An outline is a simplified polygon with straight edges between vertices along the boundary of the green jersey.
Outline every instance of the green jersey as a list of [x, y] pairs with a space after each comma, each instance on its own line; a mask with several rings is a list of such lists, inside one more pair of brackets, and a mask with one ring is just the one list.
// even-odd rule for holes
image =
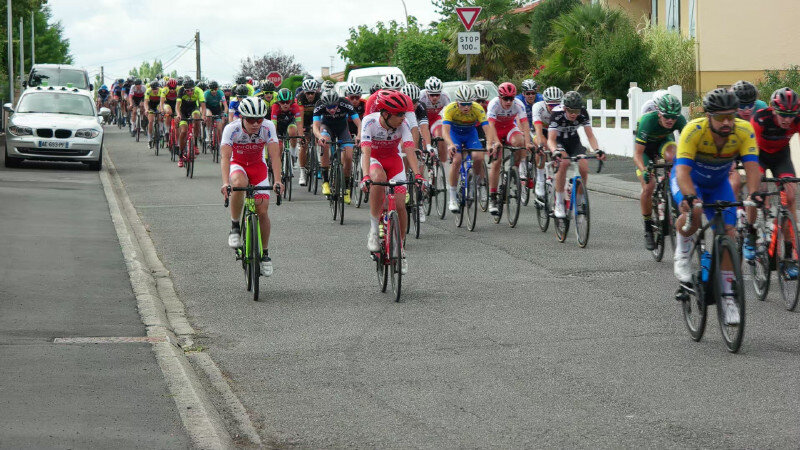
[[681, 131], [688, 121], [680, 114], [671, 129], [664, 128], [659, 121], [659, 113], [655, 111], [646, 114], [639, 119], [638, 129], [636, 137], [636, 143], [644, 145], [651, 143], [661, 142], [671, 137], [674, 139], [674, 131]]

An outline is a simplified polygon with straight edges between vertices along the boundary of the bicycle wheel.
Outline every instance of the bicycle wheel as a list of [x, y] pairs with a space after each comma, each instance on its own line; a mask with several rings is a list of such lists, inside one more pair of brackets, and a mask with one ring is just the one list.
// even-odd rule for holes
[[399, 220], [396, 211], [389, 211], [389, 237], [388, 246], [390, 263], [388, 269], [391, 276], [391, 283], [395, 301], [399, 302], [402, 284], [402, 272], [401, 268], [402, 262], [402, 245]]
[[527, 188], [523, 187], [519, 178], [517, 167], [512, 166], [508, 174], [508, 182], [506, 195], [507, 217], [510, 227], [514, 228], [518, 221], [520, 210], [522, 192]]
[[201, 143], [202, 147], [202, 153], [205, 154], [207, 153], [206, 127], [205, 122], [202, 122], [202, 128], [201, 133], [199, 139]]
[[332, 220], [336, 221], [338, 214], [338, 201], [339, 191], [338, 193], [340, 187], [338, 181], [339, 168], [338, 164], [335, 164], [331, 167], [329, 179], [330, 187], [330, 194], [328, 198], [332, 216]]
[[467, 175], [466, 193], [465, 200], [465, 206], [467, 217], [467, 227], [469, 231], [474, 231], [476, 225], [478, 208], [477, 193], [477, 178], [474, 172], [474, 168], [470, 168]]
[[656, 188], [652, 195], [652, 224], [651, 228], [655, 244], [655, 248], [650, 252], [656, 262], [660, 262], [663, 257], [665, 249], [665, 234], [666, 220], [661, 220], [659, 211], [662, 209], [666, 209], [665, 200], [663, 196], [663, 192]]
[[141, 129], [142, 123], [141, 117], [141, 113], [140, 112], [137, 116], [136, 124], [135, 128], [136, 138], [136, 142], [140, 142]]
[[[536, 173], [533, 167], [533, 156], [528, 152], [524, 160], [525, 173], [526, 177], [525, 182], [520, 184], [520, 203], [524, 206], [528, 206], [531, 197], [530, 192], [529, 183], [535, 185], [536, 178], [535, 180]], [[520, 172], [520, 180], [522, 180], [521, 176]]]
[[583, 249], [588, 244], [590, 229], [590, 208], [588, 192], [582, 182], [582, 178], [577, 178], [573, 187], [575, 195], [575, 203], [572, 207], [575, 218], [575, 228], [578, 245]]
[[771, 256], [768, 247], [772, 237], [762, 215], [762, 211], [759, 209], [756, 230], [759, 244], [756, 250], [755, 257], [752, 261], [747, 261], [743, 266], [743, 271], [746, 272], [746, 279], [749, 275], [754, 294], [759, 301], [765, 301], [769, 290], [771, 278]]
[[[559, 242], [565, 242], [568, 230], [569, 230], [569, 216], [571, 209], [565, 206], [566, 217], [562, 219], [560, 218], [554, 217], [555, 221], [555, 228], [556, 236]], [[553, 203], [551, 204], [555, 205], [555, 194], [554, 192]], [[554, 212], [554, 205], [553, 210]], [[566, 190], [565, 193], [566, 196]]]
[[[717, 314], [723, 339], [729, 352], [736, 353], [739, 349], [743, 340], [745, 325], [745, 300], [743, 280], [740, 263], [740, 257], [734, 241], [728, 235], [717, 237], [717, 245], [714, 254], [714, 297], [716, 304]], [[740, 324], [726, 325], [724, 321], [724, 305], [723, 297], [731, 297], [739, 310], [740, 318]], [[730, 282], [730, 292], [723, 291], [723, 285], [726, 281], [721, 274], [721, 267], [726, 255], [731, 262], [732, 266], [732, 278]]]
[[313, 194], [317, 195], [319, 187], [320, 173], [320, 167], [318, 150], [317, 150], [316, 145], [313, 150], [313, 154], [312, 173], [312, 178], [309, 182], [313, 181]]
[[487, 172], [482, 172], [485, 174], [478, 178], [477, 195], [479, 204], [481, 211], [486, 212], [488, 208], [489, 202], [489, 192], [487, 178]]
[[541, 231], [546, 232], [549, 226], [552, 209], [553, 189], [551, 183], [545, 183], [545, 195], [543, 199], [535, 198], [534, 203], [537, 213], [537, 220]]
[[[798, 249], [800, 246], [796, 230], [796, 226], [791, 216], [782, 212], [778, 217], [778, 222], [776, 227], [775, 246], [775, 250], [776, 268], [782, 297], [784, 301], [786, 309], [793, 312], [797, 306], [800, 286], [797, 275], [798, 261]], [[787, 243], [792, 246], [789, 250]]]
[[508, 180], [507, 176], [507, 172], [502, 171], [500, 175], [500, 179], [498, 185], [498, 189], [496, 195], [496, 206], [498, 210], [496, 215], [491, 216], [495, 224], [499, 223], [502, 217], [505, 204], [506, 192]]
[[160, 139], [159, 127], [157, 122], [156, 122], [153, 127], [152, 143], [154, 150], [155, 156], [158, 156], [159, 154], [160, 147], [159, 143]]
[[454, 221], [456, 226], [461, 227], [463, 223], [464, 219], [464, 180], [460, 176], [456, 186], [456, 202], [458, 206], [458, 211], [454, 215]]
[[[354, 155], [353, 180], [353, 185], [351, 189], [351, 197], [355, 197], [355, 204], [356, 208], [360, 208], [362, 204], [365, 195], [363, 191], [361, 190], [359, 185], [360, 181], [363, 177], [363, 170], [360, 163], [355, 163], [357, 157]], [[360, 153], [357, 158], [360, 162]]]
[[262, 250], [261, 245], [259, 225], [258, 216], [252, 215], [250, 222], [251, 229], [250, 232], [251, 239], [250, 254], [250, 259], [251, 263], [250, 267], [252, 274], [253, 300], [258, 302], [259, 296], [259, 291], [260, 265]]
[[420, 186], [416, 184], [411, 187], [413, 193], [412, 197], [414, 200], [412, 203], [412, 207], [415, 230], [415, 239], [419, 239], [421, 227], [421, 222], [420, 215], [425, 213], [421, 209], [423, 199], [421, 190]]
[[341, 164], [337, 164], [337, 179], [336, 184], [338, 185], [337, 190], [337, 195], [336, 204], [338, 209], [339, 221], [340, 225], [343, 225], [344, 217], [344, 210], [345, 204], [344, 199], [344, 195], [346, 192], [347, 186], [345, 186], [344, 168]]
[[285, 181], [284, 182], [284, 198], [291, 202], [292, 196], [293, 186], [292, 188], [293, 180], [293, 169], [294, 171], [293, 165], [290, 159], [291, 155], [287, 155], [288, 160], [284, 172]]
[[444, 166], [441, 162], [435, 164], [434, 173], [434, 179], [432, 182], [433, 193], [431, 194], [434, 199], [436, 206], [436, 210], [441, 220], [444, 220], [448, 209], [448, 186]]
[[251, 221], [251, 217], [246, 211], [242, 222], [243, 226], [242, 230], [243, 244], [241, 248], [241, 253], [242, 263], [245, 275], [246, 287], [248, 292], [252, 291], [253, 275], [252, 269], [251, 250], [253, 238], [251, 234], [252, 229], [250, 225]]
[[701, 340], [705, 330], [707, 315], [707, 311], [706, 292], [705, 285], [701, 278], [701, 259], [702, 251], [700, 246], [697, 245], [690, 256], [692, 263], [692, 280], [690, 285], [682, 285], [679, 292], [681, 293], [681, 310], [685, 324], [689, 332], [692, 339], [697, 342]]

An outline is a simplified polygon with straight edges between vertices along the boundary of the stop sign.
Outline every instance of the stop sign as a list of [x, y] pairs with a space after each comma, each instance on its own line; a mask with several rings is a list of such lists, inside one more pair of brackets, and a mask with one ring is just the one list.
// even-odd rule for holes
[[277, 86], [281, 86], [283, 79], [280, 73], [276, 71], [269, 72], [266, 78]]

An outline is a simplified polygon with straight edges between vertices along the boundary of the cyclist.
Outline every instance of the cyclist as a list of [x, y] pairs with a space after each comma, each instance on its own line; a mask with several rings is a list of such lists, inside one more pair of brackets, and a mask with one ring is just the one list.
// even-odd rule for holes
[[[759, 150], [759, 162], [762, 174], [768, 169], [775, 178], [795, 177], [795, 169], [792, 162], [789, 141], [795, 134], [800, 133], [800, 99], [798, 93], [787, 87], [775, 91], [771, 96], [770, 107], [756, 111], [751, 120]], [[788, 209], [797, 224], [796, 203], [796, 185], [792, 183], [787, 183], [781, 197], [781, 201]], [[755, 234], [753, 230], [746, 238], [743, 252], [745, 259], [752, 260], [754, 256], [754, 242], [747, 238]], [[787, 232], [786, 247], [787, 255], [791, 255], [793, 247], [792, 243], [793, 235]], [[786, 268], [790, 277], [795, 280], [798, 275], [798, 267], [791, 266]]]
[[215, 126], [217, 130], [217, 136], [221, 136], [224, 124], [223, 119], [227, 114], [227, 104], [224, 93], [219, 89], [219, 85], [217, 81], [211, 81], [208, 85], [208, 89], [204, 91], [204, 99], [206, 104], [205, 121], [207, 130], [211, 130]]
[[648, 113], [641, 117], [638, 124], [633, 160], [636, 168], [636, 174], [641, 183], [640, 207], [643, 219], [645, 232], [644, 236], [646, 249], [649, 251], [655, 248], [652, 226], [652, 194], [656, 186], [656, 180], [650, 178], [650, 173], [647, 168], [651, 161], [654, 162], [662, 158], [667, 162], [673, 162], [676, 149], [674, 131], [681, 132], [686, 124], [686, 120], [681, 114], [682, 104], [673, 94], [666, 93], [658, 99], [656, 103], [657, 111]]
[[274, 83], [270, 81], [265, 79], [259, 84], [259, 88], [256, 92], [254, 96], [262, 98], [270, 109], [276, 101], [275, 97], [276, 95], [276, 87]]
[[169, 129], [171, 129], [173, 117], [176, 111], [177, 93], [178, 84], [177, 79], [173, 78], [167, 81], [167, 85], [161, 90], [161, 98], [160, 109], [164, 114], [165, 126]]
[[96, 105], [98, 110], [102, 107], [107, 106], [109, 99], [110, 92], [107, 86], [104, 83], [99, 89], [97, 93]]
[[[339, 156], [344, 170], [345, 179], [345, 186], [349, 186], [353, 183], [351, 177], [353, 150], [353, 143], [348, 127], [348, 117], [356, 124], [360, 133], [361, 121], [352, 106], [347, 100], [341, 99], [335, 90], [328, 90], [323, 93], [313, 112], [313, 132], [319, 143], [322, 151], [321, 161], [323, 183], [322, 188], [323, 195], [330, 195], [329, 173], [330, 161], [330, 143], [335, 135], [339, 142], [351, 141], [342, 145], [339, 149], [344, 152]], [[345, 202], [349, 203], [350, 193], [348, 188], [344, 195]]]
[[322, 93], [327, 92], [325, 91], [333, 90], [335, 86], [334, 82], [330, 80], [324, 80], [321, 86], [321, 89]]
[[153, 140], [153, 128], [156, 121], [156, 116], [158, 113], [161, 102], [161, 90], [158, 81], [152, 81], [145, 92], [145, 98], [147, 102], [147, 108], [148, 128], [147, 132], [149, 148], [153, 148], [154, 143]]
[[[302, 126], [302, 111], [295, 101], [292, 93], [288, 88], [283, 88], [278, 91], [276, 98], [277, 102], [271, 106], [271, 119], [276, 126], [278, 136], [300, 136], [298, 128]], [[297, 158], [297, 139], [291, 139], [291, 151], [293, 160]], [[280, 142], [281, 149], [284, 142]]]
[[[682, 229], [687, 215], [695, 202], [702, 200], [708, 202], [720, 200], [736, 201], [728, 179], [729, 168], [737, 155], [741, 156], [752, 198], [756, 197], [761, 175], [758, 164], [758, 149], [751, 124], [735, 117], [739, 101], [732, 91], [722, 88], [718, 88], [707, 93], [703, 100], [703, 106], [706, 113], [705, 117], [692, 120], [684, 128], [680, 136], [674, 168], [671, 173], [671, 190], [676, 203], [680, 205], [681, 216], [675, 222], [678, 233], [676, 242], [674, 272], [679, 281], [686, 283], [691, 281], [692, 265], [689, 256], [693, 243], [693, 236], [701, 221], [699, 210], [691, 210], [693, 217], [692, 226], [686, 233]], [[740, 320], [738, 309], [730, 293], [733, 276], [730, 260], [723, 260], [721, 266], [724, 318], [727, 325], [738, 324]], [[723, 212], [726, 233], [733, 238], [736, 219], [736, 208], [729, 208]], [[714, 210], [708, 207], [705, 212], [709, 220], [714, 216]], [[755, 219], [755, 209], [748, 206], [748, 217]]]
[[129, 118], [128, 116], [131, 112], [129, 105], [129, 94], [131, 86], [133, 86], [134, 78], [130, 77], [122, 83], [121, 99], [121, 103], [123, 111], [123, 126], [128, 124]]
[[143, 101], [146, 93], [146, 89], [142, 82], [142, 80], [138, 78], [134, 80], [134, 84], [130, 87], [128, 100], [129, 102], [129, 106], [132, 116], [132, 123], [136, 125], [139, 114], [144, 114], [144, 105]]
[[536, 103], [544, 100], [543, 96], [538, 93], [538, 83], [532, 79], [526, 79], [521, 84], [522, 93], [516, 96], [523, 104], [526, 110], [526, 114], [528, 119], [528, 123], [532, 123], [532, 106]]
[[306, 165], [307, 163], [310, 140], [312, 135], [312, 129], [314, 110], [316, 105], [320, 98], [319, 88], [319, 84], [315, 79], [311, 78], [303, 81], [302, 85], [303, 91], [301, 95], [296, 98], [297, 103], [303, 110], [302, 134], [307, 139], [301, 140], [301, 150], [299, 156], [300, 173], [299, 182], [299, 186], [305, 186], [307, 181]]
[[[187, 143], [185, 142], [187, 135], [188, 122], [184, 119], [188, 118], [195, 119], [199, 119], [205, 116], [206, 106], [204, 94], [198, 87], [196, 87], [193, 80], [187, 79], [178, 91], [176, 106], [179, 124], [179, 142], [182, 158], [179, 160], [178, 167], [183, 167], [183, 158], [189, 155], [184, 152], [187, 148]], [[193, 132], [194, 136], [200, 136], [200, 129], [199, 122], [193, 122], [194, 131]], [[199, 155], [199, 148], [196, 148], [194, 153]]]
[[[554, 108], [561, 104], [563, 93], [561, 89], [555, 86], [550, 86], [544, 90], [542, 95], [544, 100], [534, 104], [531, 111], [531, 117], [533, 121], [534, 135], [534, 144], [539, 147], [543, 148], [546, 146], [548, 137], [546, 129], [548, 129], [551, 121], [551, 114]], [[535, 189], [535, 195], [541, 199], [545, 194], [545, 180], [546, 176], [544, 167], [545, 159], [540, 153], [535, 154], [537, 170]]]
[[[425, 89], [421, 92], [419, 102], [426, 108], [430, 132], [433, 137], [443, 137], [441, 111], [451, 103], [449, 96], [442, 91], [443, 85], [440, 79], [436, 77], [429, 77], [424, 84]], [[443, 141], [438, 144], [438, 150], [439, 160], [443, 162], [447, 160], [447, 149]], [[427, 151], [431, 152], [435, 150], [433, 147], [429, 146]]]
[[[578, 132], [578, 127], [583, 127], [590, 146], [595, 152], [600, 160], [606, 159], [604, 153], [600, 150], [592, 129], [590, 116], [583, 104], [581, 95], [575, 91], [569, 91], [563, 95], [562, 104], [553, 109], [550, 124], [548, 128], [548, 147], [554, 154], [558, 153], [563, 157], [572, 157], [586, 154], [586, 148], [582, 145]], [[563, 159], [555, 176], [555, 198], [554, 213], [557, 218], [565, 218], [564, 197], [567, 170], [572, 162], [568, 159]], [[578, 161], [578, 167], [585, 189], [588, 184], [588, 162], [582, 159]]]
[[246, 84], [240, 84], [236, 86], [233, 92], [234, 96], [228, 104], [228, 121], [229, 123], [233, 121], [239, 117], [239, 113], [238, 108], [241, 99], [247, 98], [249, 92]]
[[[365, 115], [365, 109], [366, 103], [362, 96], [363, 93], [362, 88], [358, 83], [349, 83], [346, 87], [344, 93], [347, 99], [351, 104], [358, 115], [362, 120]], [[360, 137], [357, 126], [352, 120], [348, 120], [348, 125], [351, 135], [355, 136], [357, 141]]]
[[[442, 112], [442, 131], [447, 150], [451, 160], [451, 164], [448, 181], [449, 201], [449, 208], [451, 212], [458, 212], [459, 208], [456, 198], [456, 186], [464, 150], [482, 148], [477, 134], [476, 125], [481, 125], [487, 137], [486, 148], [490, 149], [500, 145], [494, 129], [490, 128], [485, 112], [477, 103], [473, 102], [474, 93], [470, 85], [462, 84], [455, 93], [455, 101], [446, 106]], [[475, 175], [479, 178], [487, 175], [483, 173], [482, 164], [475, 164], [473, 167]], [[475, 152], [472, 156], [475, 161], [481, 160], [485, 157], [482, 152]]]
[[[392, 180], [402, 182], [406, 181], [404, 165], [397, 149], [402, 148], [410, 162], [416, 180], [423, 180], [419, 171], [410, 128], [405, 120], [406, 112], [412, 107], [407, 96], [397, 91], [382, 90], [376, 101], [377, 112], [367, 115], [361, 131], [362, 165], [364, 176], [361, 182], [362, 189], [366, 189], [366, 181], [385, 182]], [[373, 186], [370, 190], [370, 228], [367, 245], [370, 252], [378, 252], [380, 248], [378, 220], [383, 204], [386, 189], [382, 186]], [[406, 186], [398, 186], [395, 190], [396, 209], [400, 225], [401, 243], [404, 239], [408, 218], [405, 207]], [[402, 251], [401, 270], [403, 274], [407, 273], [408, 267], [403, 247]]]
[[[769, 107], [766, 103], [757, 99], [758, 95], [757, 89], [752, 83], [742, 80], [735, 82], [731, 89], [737, 97], [739, 102], [736, 117], [746, 121], [751, 121], [753, 114], [757, 111]], [[737, 164], [732, 164], [729, 177], [734, 193], [739, 199], [741, 187], [741, 176], [739, 172], [736, 168]]]
[[[516, 87], [511, 82], [504, 82], [498, 88], [498, 97], [489, 102], [487, 113], [489, 126], [499, 143], [519, 147], [532, 148], [531, 137], [524, 104], [516, 97]], [[489, 190], [490, 196], [489, 209], [490, 215], [497, 215], [499, 211], [497, 204], [498, 187], [501, 169], [503, 165], [501, 147], [497, 146], [491, 153], [495, 158], [490, 167], [489, 180]], [[515, 150], [513, 157], [513, 164], [524, 167], [526, 150]], [[519, 173], [522, 178], [523, 169]]]
[[[223, 132], [221, 142], [221, 164], [222, 184], [221, 191], [224, 197], [228, 197], [227, 187], [245, 187], [249, 185], [260, 187], [268, 187], [269, 183], [267, 163], [264, 157], [264, 149], [266, 145], [272, 164], [272, 169], [275, 176], [275, 187], [282, 191], [284, 187], [281, 182], [280, 150], [274, 124], [269, 120], [264, 120], [268, 112], [266, 103], [261, 99], [254, 97], [245, 97], [240, 101], [239, 110], [241, 118], [227, 125]], [[263, 251], [260, 266], [262, 276], [272, 276], [273, 268], [268, 249], [271, 228], [268, 213], [270, 191], [255, 191], [256, 210], [258, 214]], [[231, 228], [228, 243], [231, 248], [237, 248], [242, 246], [241, 233], [239, 221], [244, 203], [243, 192], [231, 192]]]
[[[118, 107], [123, 108], [123, 117], [124, 115], [124, 109], [122, 105], [124, 103], [122, 100], [122, 86], [125, 80], [121, 79], [117, 79], [111, 86], [112, 104], [113, 107]], [[115, 114], [114, 120], [115, 125], [117, 120]]]

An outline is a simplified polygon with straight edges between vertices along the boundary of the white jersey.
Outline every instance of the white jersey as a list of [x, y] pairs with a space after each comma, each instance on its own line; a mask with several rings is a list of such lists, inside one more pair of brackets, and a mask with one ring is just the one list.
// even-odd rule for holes
[[547, 128], [550, 125], [551, 111], [548, 109], [546, 101], [541, 101], [535, 103], [532, 107], [532, 120], [534, 124], [539, 123], [543, 125], [543, 128]]
[[524, 104], [520, 100], [515, 98], [511, 105], [508, 109], [503, 108], [499, 96], [490, 101], [487, 107], [487, 118], [490, 122], [494, 122], [496, 128], [509, 129], [515, 127], [515, 122], [522, 123], [527, 121], [527, 116]]
[[266, 164], [264, 153], [265, 144], [278, 142], [275, 126], [272, 121], [268, 120], [263, 121], [257, 133], [253, 134], [246, 133], [243, 128], [242, 120], [240, 119], [226, 125], [221, 136], [221, 145], [230, 145], [234, 149], [230, 160], [244, 166], [261, 163]]
[[421, 91], [419, 101], [425, 108], [428, 115], [428, 120], [431, 125], [437, 120], [441, 118], [440, 115], [441, 110], [451, 103], [449, 96], [443, 90], [438, 100], [435, 104], [428, 95], [427, 89]]
[[403, 148], [412, 148], [414, 145], [410, 127], [405, 120], [397, 129], [391, 130], [384, 128], [380, 123], [380, 113], [376, 112], [365, 116], [362, 123], [361, 138], [361, 142], [362, 146], [369, 146], [371, 150], [371, 158], [384, 158], [398, 154], [398, 146], [402, 145]]

